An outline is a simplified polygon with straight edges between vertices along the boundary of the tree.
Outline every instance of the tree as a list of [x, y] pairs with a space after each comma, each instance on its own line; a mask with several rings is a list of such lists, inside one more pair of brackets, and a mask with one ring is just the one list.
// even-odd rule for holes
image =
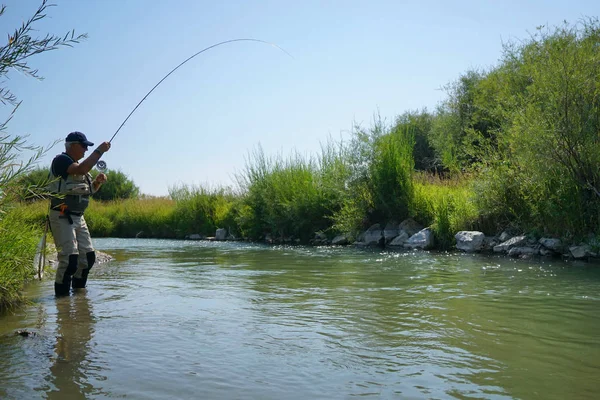
[[[93, 197], [99, 200], [113, 200], [135, 198], [139, 195], [139, 189], [129, 177], [119, 170], [113, 171], [109, 169], [106, 173], [107, 177], [107, 181]], [[91, 174], [94, 176], [98, 174], [98, 171]]]

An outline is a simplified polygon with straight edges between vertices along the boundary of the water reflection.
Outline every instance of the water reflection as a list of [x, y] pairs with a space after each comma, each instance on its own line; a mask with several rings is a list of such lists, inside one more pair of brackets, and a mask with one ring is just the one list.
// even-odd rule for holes
[[55, 359], [50, 368], [50, 374], [48, 379], [53, 387], [47, 394], [47, 399], [86, 399], [86, 393], [90, 393], [93, 388], [89, 381], [88, 367], [90, 363], [88, 358], [91, 347], [91, 342], [94, 332], [95, 319], [89, 297], [84, 288], [74, 295], [56, 299], [57, 315], [57, 332], [55, 348]]

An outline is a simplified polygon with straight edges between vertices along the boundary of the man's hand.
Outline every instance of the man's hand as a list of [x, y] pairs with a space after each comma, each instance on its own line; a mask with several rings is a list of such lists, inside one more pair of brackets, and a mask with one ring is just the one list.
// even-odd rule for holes
[[100, 185], [106, 182], [107, 181], [107, 177], [104, 173], [100, 173], [95, 179], [94, 182], [99, 184]]
[[109, 142], [102, 142], [96, 149], [102, 153], [103, 153], [107, 152], [110, 148], [111, 147], [111, 143]]

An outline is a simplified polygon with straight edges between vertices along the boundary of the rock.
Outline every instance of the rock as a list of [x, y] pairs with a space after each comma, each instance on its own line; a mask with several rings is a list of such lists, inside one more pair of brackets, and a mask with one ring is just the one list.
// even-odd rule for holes
[[482, 247], [484, 242], [485, 236], [482, 232], [476, 231], [459, 231], [455, 236], [457, 249], [467, 252], [475, 252], [480, 251]]
[[215, 240], [219, 241], [223, 241], [226, 240], [227, 236], [227, 230], [223, 228], [218, 228], [216, 231], [215, 236]]
[[493, 247], [493, 251], [496, 252], [508, 252], [511, 248], [520, 246], [526, 244], [527, 239], [526, 236], [516, 236]]
[[114, 257], [106, 253], [96, 250], [96, 262], [102, 264], [100, 263], [105, 263], [114, 260]]
[[508, 251], [508, 255], [509, 257], [518, 258], [516, 257], [525, 258], [539, 254], [539, 253], [538, 249], [526, 246], [515, 246], [517, 247], [513, 247]]
[[539, 250], [539, 254], [542, 256], [547, 257], [553, 257], [560, 253], [558, 253], [552, 250], [546, 248], [542, 246]]
[[547, 249], [551, 250], [555, 252], [559, 253], [563, 250], [563, 246], [561, 241], [560, 239], [552, 238], [540, 238], [538, 242]]
[[362, 241], [356, 243], [357, 245], [362, 246], [379, 246], [383, 239], [383, 231], [381, 228], [380, 224], [374, 224], [368, 229], [367, 229], [362, 236]]
[[395, 222], [388, 222], [385, 227], [383, 231], [383, 233], [384, 239], [386, 244], [391, 242], [394, 238], [398, 236], [399, 232], [399, 225]]
[[507, 241], [513, 237], [515, 236], [506, 231], [504, 231], [500, 234], [499, 239], [499, 240], [501, 243]]
[[434, 243], [434, 238], [433, 233], [430, 228], [425, 228], [415, 234], [409, 238], [407, 242], [402, 245], [406, 248], [410, 248], [429, 249], [433, 247]]
[[347, 245], [349, 242], [347, 236], [343, 235], [336, 235], [338, 236], [334, 237], [331, 243], [333, 245]]
[[411, 218], [409, 218], [405, 220], [399, 225], [399, 231], [405, 231], [408, 235], [410, 237], [421, 231], [424, 227]]
[[[108, 254], [98, 250], [95, 250], [96, 256], [96, 263], [100, 264], [108, 262], [114, 260], [114, 257]], [[56, 249], [53, 244], [47, 255], [46, 261], [47, 261], [49, 265], [53, 266], [58, 263]]]
[[194, 240], [202, 240], [206, 238], [202, 235], [198, 234], [190, 234], [185, 237], [185, 239]]
[[569, 247], [569, 251], [573, 258], [578, 259], [584, 259], [590, 257], [597, 257], [596, 253], [594, 253], [589, 245], [583, 244], [582, 245], [574, 246]]
[[314, 237], [310, 242], [311, 244], [316, 245], [327, 245], [329, 242], [326, 234], [325, 233], [318, 231], [320, 232], [315, 232]]
[[33, 337], [37, 335], [37, 333], [33, 331], [26, 329], [20, 329], [14, 332], [16, 336], [29, 337]]
[[405, 231], [401, 231], [399, 235], [394, 238], [387, 246], [392, 248], [397, 247], [403, 247], [404, 244], [408, 241], [409, 237], [408, 235]]
[[493, 250], [494, 246], [498, 245], [500, 243], [496, 237], [490, 236], [485, 236], [482, 246], [482, 250], [491, 251]]

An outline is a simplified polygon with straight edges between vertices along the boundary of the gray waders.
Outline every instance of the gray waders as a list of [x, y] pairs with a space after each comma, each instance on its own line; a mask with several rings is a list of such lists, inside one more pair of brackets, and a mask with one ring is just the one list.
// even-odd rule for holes
[[74, 289], [81, 288], [85, 288], [89, 272], [95, 262], [95, 253], [88, 228], [82, 213], [73, 213], [66, 210], [64, 213], [56, 210], [50, 210], [49, 217], [51, 229], [58, 255], [58, 266], [56, 271], [55, 286], [55, 292], [56, 296], [60, 296], [69, 295], [71, 284]]

